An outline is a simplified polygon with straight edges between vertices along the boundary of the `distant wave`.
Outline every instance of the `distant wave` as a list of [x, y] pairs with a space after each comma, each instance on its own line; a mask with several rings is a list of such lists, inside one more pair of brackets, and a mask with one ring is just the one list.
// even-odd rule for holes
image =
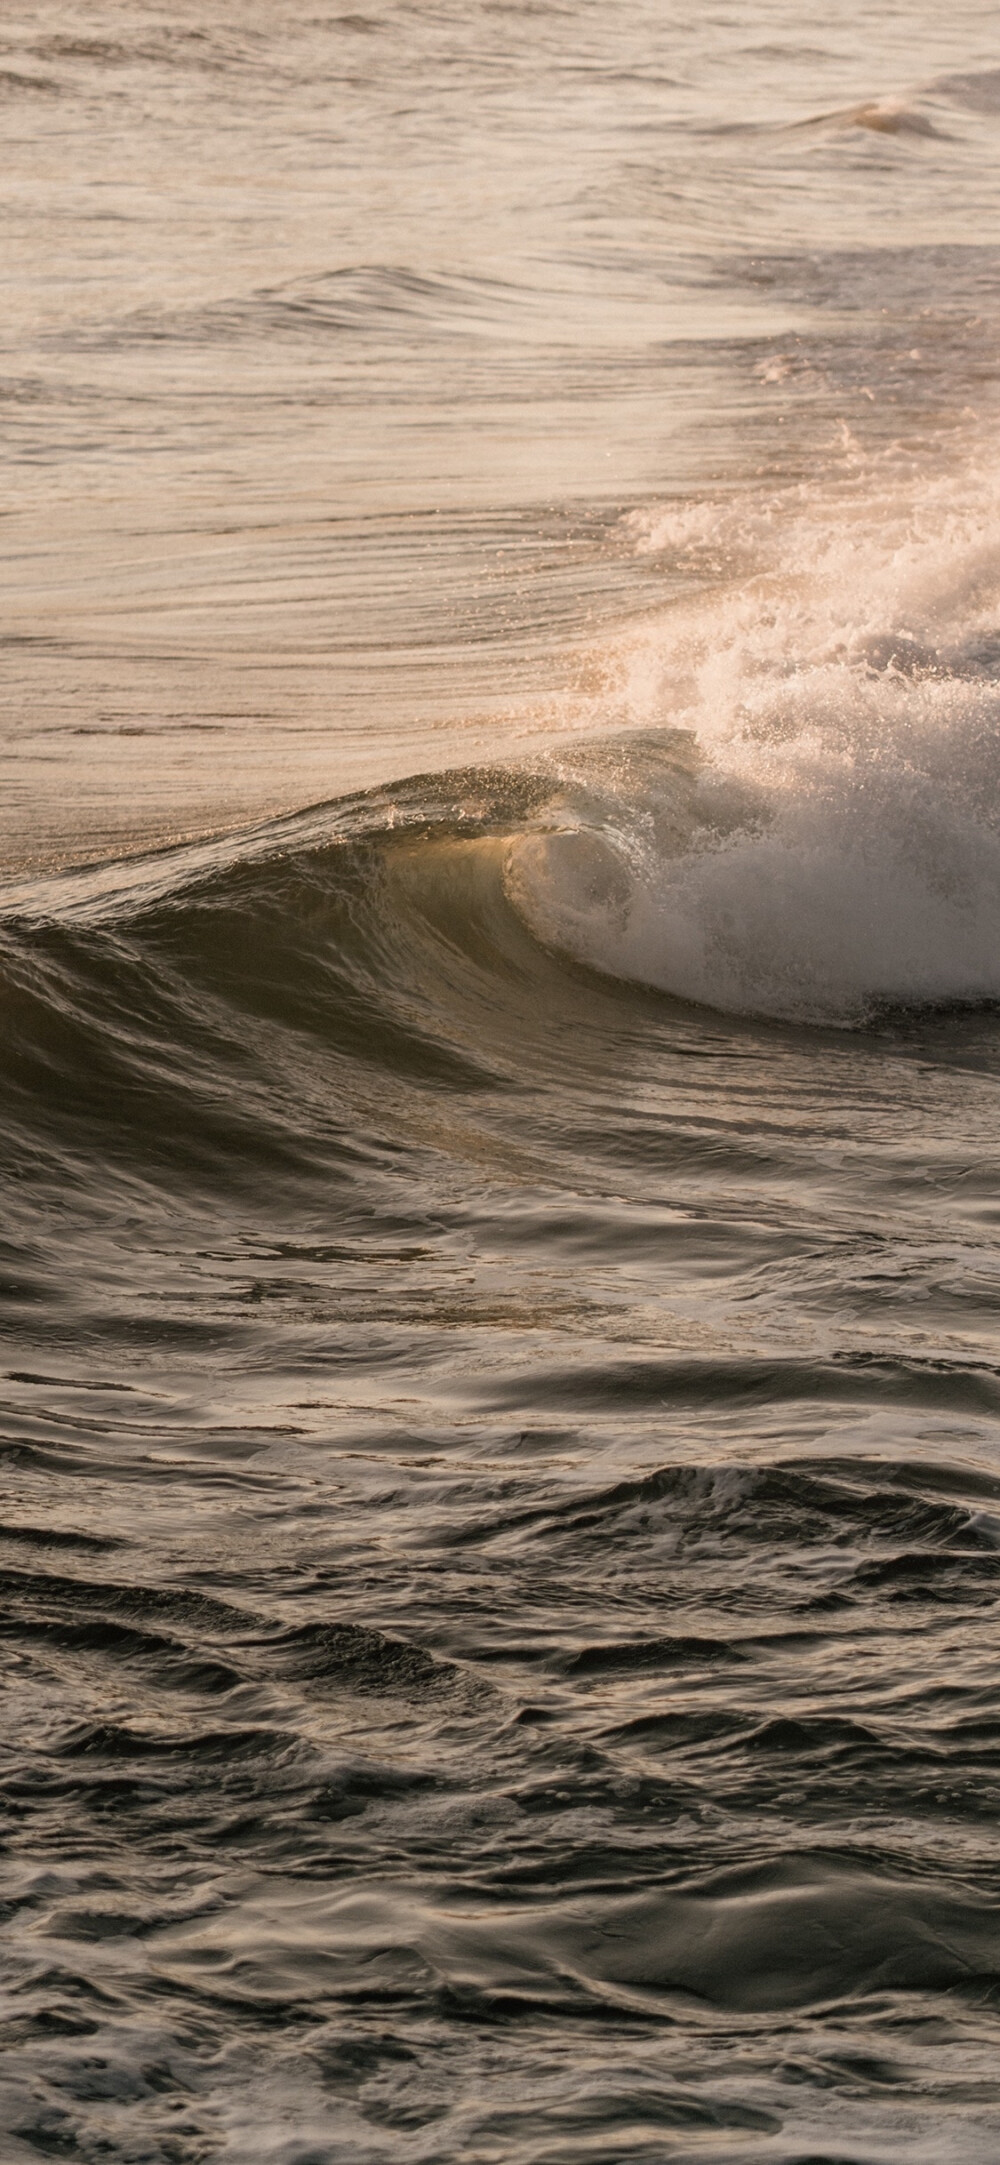
[[937, 78], [932, 88], [951, 102], [970, 111], [988, 116], [1000, 114], [1000, 68], [989, 67], [952, 73]]
[[311, 338], [331, 333], [351, 333], [380, 340], [393, 333], [419, 333], [422, 338], [488, 337], [512, 323], [523, 330], [534, 318], [543, 325], [548, 296], [496, 279], [441, 272], [425, 273], [405, 266], [353, 263], [281, 284], [227, 296], [208, 305], [171, 309], [146, 307], [130, 311], [113, 323], [79, 326], [72, 335], [75, 343], [88, 346], [158, 343], [197, 344], [280, 338]]

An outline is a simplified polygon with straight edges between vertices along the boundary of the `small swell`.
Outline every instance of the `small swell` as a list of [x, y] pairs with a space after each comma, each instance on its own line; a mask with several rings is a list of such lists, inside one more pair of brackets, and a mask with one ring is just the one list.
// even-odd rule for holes
[[[648, 1888], [623, 1900], [595, 1895], [522, 1912], [484, 1905], [474, 1914], [433, 1908], [403, 1889], [383, 1892], [375, 1882], [349, 1894], [317, 1899], [310, 1920], [302, 1919], [299, 1958], [306, 1976], [321, 1966], [330, 1987], [351, 1998], [379, 1976], [427, 1993], [435, 1989], [470, 2014], [539, 2004], [539, 1997], [651, 2009], [651, 1998], [699, 2000], [707, 2007], [749, 2013], [811, 2006], [873, 1992], [925, 1992], [957, 1987], [991, 1988], [1000, 1976], [1000, 1915], [968, 1889], [933, 1886], [829, 1855], [804, 1855], [676, 1886]], [[227, 1913], [227, 1938], [216, 1919], [181, 1927], [160, 1937], [156, 1965], [173, 1978], [224, 1970], [241, 1938], [238, 1919]], [[250, 1993], [264, 1985], [265, 1965], [246, 1938], [240, 1988]]]

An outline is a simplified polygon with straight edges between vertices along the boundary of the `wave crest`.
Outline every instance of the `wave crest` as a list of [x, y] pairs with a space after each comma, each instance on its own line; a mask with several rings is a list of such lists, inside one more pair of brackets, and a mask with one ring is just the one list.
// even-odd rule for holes
[[995, 539], [1000, 477], [994, 471], [960, 501], [954, 482], [920, 488], [899, 482], [862, 504], [846, 485], [839, 500], [678, 507], [632, 519], [635, 547], [688, 563], [702, 555], [734, 582], [702, 607], [676, 611], [637, 640], [629, 663], [633, 709], [669, 707], [678, 730], [646, 733], [564, 764], [566, 811], [559, 825], [518, 838], [508, 853], [508, 893], [538, 937], [594, 968], [720, 1009], [814, 1022], [859, 1023], [881, 1008], [991, 1001], [1000, 996], [1000, 689], [996, 674], [1000, 557]]

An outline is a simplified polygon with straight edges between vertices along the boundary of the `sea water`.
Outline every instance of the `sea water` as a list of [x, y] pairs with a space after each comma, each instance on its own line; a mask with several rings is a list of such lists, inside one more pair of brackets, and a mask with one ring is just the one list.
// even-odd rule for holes
[[296, 0], [26, 0], [0, 22], [4, 300], [0, 331], [6, 687], [0, 832], [3, 1389], [3, 2160], [125, 2165], [750, 2165], [991, 2165], [1000, 2152], [999, 1203], [1000, 1046], [1000, 78], [993, 17], [982, 5], [680, 7], [675, 0], [366, 0], [358, 13]]

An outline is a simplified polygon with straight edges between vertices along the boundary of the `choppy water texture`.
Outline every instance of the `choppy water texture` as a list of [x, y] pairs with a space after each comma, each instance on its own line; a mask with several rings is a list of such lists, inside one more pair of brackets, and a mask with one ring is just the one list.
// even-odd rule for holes
[[993, 20], [981, 6], [871, 10], [443, 0], [440, 5], [31, 0], [0, 24], [5, 280], [0, 359], [7, 577], [0, 912], [3, 1375], [4, 2160], [115, 2165], [750, 2165], [993, 2165], [1000, 2154], [998, 1091], [1000, 968], [1000, 455], [997, 432], [1000, 92]]

